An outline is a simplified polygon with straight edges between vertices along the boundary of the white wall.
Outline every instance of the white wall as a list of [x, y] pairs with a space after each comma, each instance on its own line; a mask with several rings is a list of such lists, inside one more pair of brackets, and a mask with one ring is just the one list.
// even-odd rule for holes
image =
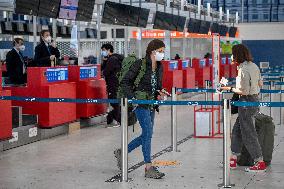
[[278, 22], [276, 23], [243, 23], [236, 26], [239, 27], [240, 34], [240, 38], [243, 40], [284, 40], [284, 23]]

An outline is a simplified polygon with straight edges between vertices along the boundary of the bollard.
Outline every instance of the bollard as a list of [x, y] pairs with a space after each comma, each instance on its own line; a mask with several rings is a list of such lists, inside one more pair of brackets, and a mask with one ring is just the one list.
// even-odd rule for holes
[[[208, 89], [209, 89], [210, 83], [209, 82], [211, 81], [207, 80], [204, 82], [206, 83], [205, 88]], [[208, 96], [208, 92], [205, 92], [205, 101], [208, 101], [209, 100]], [[207, 105], [205, 105], [205, 108], [207, 108]]]
[[223, 99], [223, 130], [224, 134], [223, 139], [223, 183], [217, 186], [224, 188], [230, 188], [234, 185], [230, 184], [230, 159], [231, 151], [230, 153], [231, 140], [230, 135], [231, 131], [230, 127], [231, 113], [230, 100], [226, 99]]
[[[270, 81], [270, 83], [269, 90], [273, 90], [273, 89], [275, 85], [274, 86], [274, 81]], [[270, 103], [272, 100], [272, 95], [270, 92], [269, 95]], [[272, 109], [270, 106], [270, 116], [272, 116]]]
[[[177, 112], [176, 105], [172, 105], [171, 108], [171, 139], [172, 151], [177, 152]], [[174, 86], [172, 89], [172, 101], [176, 101], [177, 99], [176, 89]]]
[[123, 182], [127, 182], [128, 180], [128, 99], [126, 98], [122, 98], [121, 101], [121, 122], [122, 140], [121, 144], [122, 146], [122, 166], [122, 175], [121, 181]]
[[[282, 107], [280, 107], [280, 125], [282, 125]], [[280, 77], [280, 82], [284, 82], [284, 77]], [[280, 93], [280, 102], [282, 102], [282, 95], [283, 97], [282, 93]], [[280, 88], [281, 92], [283, 89], [283, 85], [281, 83]]]

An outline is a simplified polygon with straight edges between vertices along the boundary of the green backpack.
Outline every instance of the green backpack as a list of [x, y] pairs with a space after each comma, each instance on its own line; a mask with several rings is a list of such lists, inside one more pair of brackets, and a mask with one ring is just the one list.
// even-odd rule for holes
[[[122, 62], [122, 66], [121, 70], [118, 74], [119, 85], [117, 94], [117, 98], [121, 98], [126, 97], [126, 95], [122, 88], [120, 84], [122, 80], [130, 69], [134, 63], [138, 61], [138, 58], [134, 55], [129, 55], [128, 57], [124, 58]], [[146, 71], [146, 60], [144, 59], [142, 59], [142, 63], [141, 68], [134, 82], [134, 84], [133, 88], [137, 88]]]
[[[122, 66], [121, 70], [118, 74], [119, 85], [117, 93], [117, 98], [121, 99], [119, 98], [127, 97], [120, 84], [122, 80], [135, 62], [139, 60], [138, 59], [135, 55], [129, 55], [128, 57], [124, 58], [122, 62]], [[133, 88], [139, 87], [138, 86], [146, 71], [146, 61], [144, 58], [142, 63], [141, 68], [134, 82], [134, 84]], [[133, 133], [134, 131], [134, 125], [137, 121], [137, 118], [134, 112], [133, 113], [133, 108], [132, 106], [128, 106], [128, 126], [129, 126], [133, 125]]]

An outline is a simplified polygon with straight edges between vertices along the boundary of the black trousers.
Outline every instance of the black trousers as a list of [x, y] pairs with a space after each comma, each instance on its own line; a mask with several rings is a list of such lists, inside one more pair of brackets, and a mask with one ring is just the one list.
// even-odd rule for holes
[[[110, 106], [111, 105], [113, 109], [108, 113], [107, 118], [107, 124], [109, 124], [113, 122], [113, 120], [117, 121], [119, 124], [121, 120], [120, 113], [120, 105], [118, 104], [112, 104], [111, 102]], [[115, 91], [112, 91], [108, 92], [108, 98], [111, 99], [116, 99], [117, 97], [116, 93]]]

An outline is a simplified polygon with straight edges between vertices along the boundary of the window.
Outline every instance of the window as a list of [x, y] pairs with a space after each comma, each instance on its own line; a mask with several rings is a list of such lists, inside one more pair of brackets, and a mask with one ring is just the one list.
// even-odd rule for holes
[[257, 14], [253, 14], [252, 17], [253, 21], [254, 20], [258, 19], [258, 15]]
[[269, 19], [269, 15], [268, 14], [264, 14], [263, 16], [264, 20], [265, 20]]
[[278, 19], [278, 15], [277, 14], [273, 14], [273, 19], [276, 20]]

